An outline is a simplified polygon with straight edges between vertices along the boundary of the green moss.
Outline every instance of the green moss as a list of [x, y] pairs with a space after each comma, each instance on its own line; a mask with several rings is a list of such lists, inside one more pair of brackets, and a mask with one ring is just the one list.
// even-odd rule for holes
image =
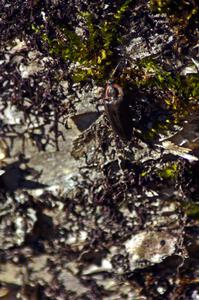
[[31, 29], [36, 33], [40, 33], [40, 27], [36, 26], [35, 24], [31, 24]]
[[160, 107], [164, 107], [170, 114], [165, 115], [164, 121], [160, 121], [154, 120], [153, 126], [145, 134], [145, 138], [148, 140], [152, 140], [158, 137], [159, 133], [163, 133], [162, 134], [172, 128], [174, 124], [180, 124], [183, 119], [186, 118], [189, 108], [194, 109], [194, 106], [198, 106], [199, 92], [199, 76], [196, 74], [189, 74], [185, 76], [178, 74], [174, 74], [168, 71], [163, 69], [154, 59], [149, 58], [141, 60], [138, 66], [139, 67], [140, 77], [134, 82], [138, 87], [140, 89], [147, 88], [155, 88], [155, 90], [159, 90], [161, 95], [159, 102]]
[[[199, 76], [196, 74], [190, 74], [185, 76], [178, 74], [174, 74], [170, 72], [165, 70], [160, 66], [159, 66], [155, 60], [148, 58], [144, 59], [139, 63], [140, 71], [142, 74], [142, 79], [137, 81], [137, 85], [140, 87], [146, 87], [155, 86], [161, 89], [165, 90], [169, 90], [173, 92], [171, 96], [176, 95], [176, 97], [182, 97], [188, 100], [195, 97], [196, 99], [199, 95]], [[176, 104], [172, 96], [172, 104], [174, 109], [178, 109]], [[168, 104], [168, 99], [164, 99], [167, 101], [166, 103]], [[171, 101], [169, 101], [169, 105], [171, 105]]]
[[157, 11], [160, 13], [166, 13], [170, 19], [174, 19], [175, 23], [180, 23], [186, 25], [192, 17], [197, 17], [198, 8], [196, 4], [196, 2], [192, 1], [170, 0], [150, 0], [149, 2], [151, 10]]
[[172, 163], [168, 164], [167, 162], [167, 165], [160, 171], [158, 171], [158, 174], [161, 178], [166, 179], [174, 179], [178, 176], [179, 172], [179, 167], [177, 163]]
[[177, 8], [176, 6], [177, 2], [176, 0], [172, 1], [174, 0], [150, 0], [149, 2], [151, 9], [156, 10], [161, 13], [169, 13], [167, 14], [171, 13], [171, 8], [173, 8], [173, 14]]
[[143, 134], [143, 138], [148, 141], [152, 141], [156, 139], [158, 135], [158, 130], [159, 129], [155, 128], [156, 125], [154, 124], [154, 128], [151, 128], [147, 130], [148, 131]]
[[105, 20], [102, 24], [96, 25], [93, 15], [88, 12], [80, 12], [80, 16], [84, 19], [88, 33], [88, 38], [83, 38], [73, 31], [64, 26], [54, 28], [54, 33], [55, 37], [53, 39], [47, 32], [43, 32], [43, 29], [37, 27], [33, 24], [32, 28], [35, 33], [40, 33], [40, 38], [42, 42], [47, 44], [50, 54], [62, 57], [65, 61], [68, 59], [76, 64], [74, 73], [72, 78], [76, 81], [81, 81], [86, 80], [90, 77], [98, 80], [106, 77], [108, 67], [110, 66], [112, 59], [113, 51], [113, 47], [121, 42], [121, 37], [118, 32], [119, 25], [124, 14], [133, 0], [126, 0], [114, 14], [111, 20]]
[[[199, 98], [199, 76], [196, 74], [189, 74], [185, 76], [178, 74], [174, 74], [170, 72], [166, 71], [162, 67], [157, 64], [155, 60], [149, 59], [144, 59], [139, 63], [140, 71], [142, 74], [142, 79], [137, 81], [138, 87], [155, 87], [159, 89], [164, 93], [162, 99], [168, 108], [173, 111], [175, 122], [177, 118], [186, 115], [186, 109], [187, 105], [190, 105], [190, 102], [197, 102]], [[167, 123], [171, 123], [169, 119], [167, 119]]]
[[190, 203], [185, 206], [185, 211], [188, 217], [190, 217], [194, 219], [199, 219], [199, 203]]
[[143, 171], [140, 175], [142, 177], [144, 177], [149, 174], [148, 173], [147, 171]]
[[181, 82], [182, 83], [181, 86], [184, 96], [188, 98], [191, 98], [199, 100], [199, 78], [198, 74], [189, 74], [189, 75], [183, 78]]

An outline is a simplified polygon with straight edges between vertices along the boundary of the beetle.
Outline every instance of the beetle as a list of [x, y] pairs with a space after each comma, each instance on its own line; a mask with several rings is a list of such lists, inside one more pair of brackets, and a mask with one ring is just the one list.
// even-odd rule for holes
[[108, 80], [107, 83], [105, 91], [104, 102], [105, 111], [108, 119], [113, 130], [123, 141], [130, 141], [132, 136], [132, 119], [127, 99], [122, 88], [119, 84], [115, 83], [114, 80]]

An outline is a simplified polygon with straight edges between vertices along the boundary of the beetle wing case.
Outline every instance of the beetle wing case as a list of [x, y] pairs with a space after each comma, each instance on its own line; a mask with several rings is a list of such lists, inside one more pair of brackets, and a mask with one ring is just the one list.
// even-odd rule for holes
[[[104, 103], [106, 114], [115, 133], [119, 135], [122, 139], [128, 141], [131, 139], [132, 133], [132, 120], [129, 107], [122, 89], [119, 85], [115, 84], [113, 84], [110, 88], [110, 83], [107, 87], [105, 95]], [[117, 97], [111, 97], [109, 91], [112, 88], [115, 88], [117, 91]]]

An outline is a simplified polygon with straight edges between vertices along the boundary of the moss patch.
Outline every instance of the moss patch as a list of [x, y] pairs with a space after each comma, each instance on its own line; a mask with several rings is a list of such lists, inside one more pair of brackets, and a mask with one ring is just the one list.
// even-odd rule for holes
[[185, 210], [186, 213], [188, 217], [195, 219], [199, 219], [199, 203], [190, 203], [186, 205]]
[[191, 24], [189, 23], [197, 22], [198, 7], [195, 0], [191, 1], [171, 0], [149, 0], [150, 6], [153, 11], [157, 11], [160, 13], [166, 13], [169, 18], [172, 22], [172, 23], [177, 25], [180, 26], [179, 29], [185, 29]]
[[159, 176], [164, 179], [176, 179], [177, 175], [178, 177], [179, 171], [179, 167], [177, 163], [173, 163], [174, 162], [170, 163], [167, 163], [167, 165], [163, 167], [164, 168], [160, 171], [158, 173]]
[[115, 13], [111, 19], [112, 20], [106, 20], [101, 24], [96, 24], [94, 17], [90, 12], [80, 12], [79, 15], [83, 20], [86, 25], [87, 35], [86, 37], [78, 34], [72, 30], [65, 26], [56, 26], [53, 30], [53, 34], [50, 34], [50, 31], [46, 31], [44, 26], [37, 27], [34, 23], [32, 26], [32, 30], [39, 35], [42, 44], [47, 44], [50, 54], [58, 56], [65, 60], [69, 60], [77, 64], [73, 73], [73, 79], [76, 81], [83, 81], [91, 77], [98, 80], [106, 77], [107, 71], [112, 63], [113, 59], [112, 60], [114, 46], [120, 44], [122, 39], [121, 35], [118, 30], [121, 21], [132, 0], [126, 0]]

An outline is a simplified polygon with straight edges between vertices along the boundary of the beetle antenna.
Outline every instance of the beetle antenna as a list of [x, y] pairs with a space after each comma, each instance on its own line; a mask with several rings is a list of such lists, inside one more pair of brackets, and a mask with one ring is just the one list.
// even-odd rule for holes
[[114, 69], [111, 74], [110, 78], [114, 78], [113, 77], [118, 69], [120, 64], [121, 64], [121, 59]]

